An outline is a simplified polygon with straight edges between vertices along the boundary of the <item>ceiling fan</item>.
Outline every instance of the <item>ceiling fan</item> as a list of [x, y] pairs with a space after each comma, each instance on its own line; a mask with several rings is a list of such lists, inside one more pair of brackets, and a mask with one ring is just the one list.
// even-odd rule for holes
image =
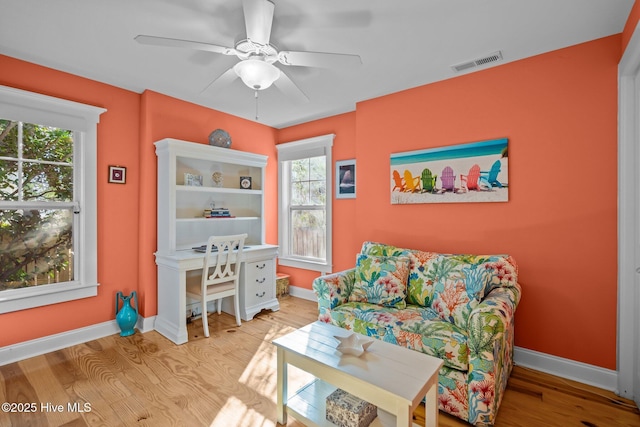
[[237, 42], [233, 48], [208, 43], [145, 35], [139, 35], [135, 37], [136, 41], [143, 44], [196, 49], [227, 55], [235, 55], [241, 60], [209, 84], [203, 91], [214, 85], [222, 85], [229, 84], [237, 78], [241, 78], [245, 85], [256, 91], [267, 89], [273, 84], [288, 96], [301, 102], [309, 102], [308, 98], [287, 75], [274, 65], [276, 62], [282, 65], [291, 66], [318, 67], [352, 67], [362, 64], [359, 55], [298, 51], [280, 51], [270, 43], [271, 30], [275, 5], [270, 0], [243, 0], [243, 8], [246, 31], [246, 39]]

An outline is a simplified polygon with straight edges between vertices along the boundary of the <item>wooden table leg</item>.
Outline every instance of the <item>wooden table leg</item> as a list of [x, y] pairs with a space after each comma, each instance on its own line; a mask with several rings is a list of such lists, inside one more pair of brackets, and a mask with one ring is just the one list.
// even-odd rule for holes
[[286, 408], [288, 392], [287, 387], [288, 376], [287, 373], [287, 364], [285, 360], [284, 350], [280, 347], [277, 347], [277, 409], [278, 423], [284, 425], [287, 423], [287, 413]]
[[436, 381], [429, 389], [425, 397], [425, 427], [438, 427], [438, 416], [439, 414], [437, 400], [437, 388], [438, 382]]

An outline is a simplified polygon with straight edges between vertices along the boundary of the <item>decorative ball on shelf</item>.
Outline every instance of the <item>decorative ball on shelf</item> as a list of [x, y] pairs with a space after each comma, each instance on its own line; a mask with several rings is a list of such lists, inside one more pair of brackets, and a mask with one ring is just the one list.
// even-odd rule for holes
[[221, 129], [215, 129], [209, 136], [209, 144], [215, 146], [226, 148], [230, 148], [232, 142], [229, 134], [225, 131]]

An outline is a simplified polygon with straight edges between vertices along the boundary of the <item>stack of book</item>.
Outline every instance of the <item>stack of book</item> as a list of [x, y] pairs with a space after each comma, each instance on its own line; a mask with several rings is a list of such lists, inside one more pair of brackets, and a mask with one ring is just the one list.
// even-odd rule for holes
[[208, 218], [230, 218], [235, 217], [230, 214], [230, 213], [229, 209], [225, 208], [217, 208], [213, 209], [206, 209], [204, 212], [204, 216]]

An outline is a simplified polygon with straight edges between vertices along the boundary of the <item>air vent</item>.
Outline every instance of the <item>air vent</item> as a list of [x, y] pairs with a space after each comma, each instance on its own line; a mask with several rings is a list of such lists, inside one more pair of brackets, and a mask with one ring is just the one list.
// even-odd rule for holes
[[502, 60], [502, 55], [501, 51], [497, 51], [484, 57], [463, 63], [458, 64], [452, 66], [452, 69], [457, 72], [461, 72], [473, 68]]

